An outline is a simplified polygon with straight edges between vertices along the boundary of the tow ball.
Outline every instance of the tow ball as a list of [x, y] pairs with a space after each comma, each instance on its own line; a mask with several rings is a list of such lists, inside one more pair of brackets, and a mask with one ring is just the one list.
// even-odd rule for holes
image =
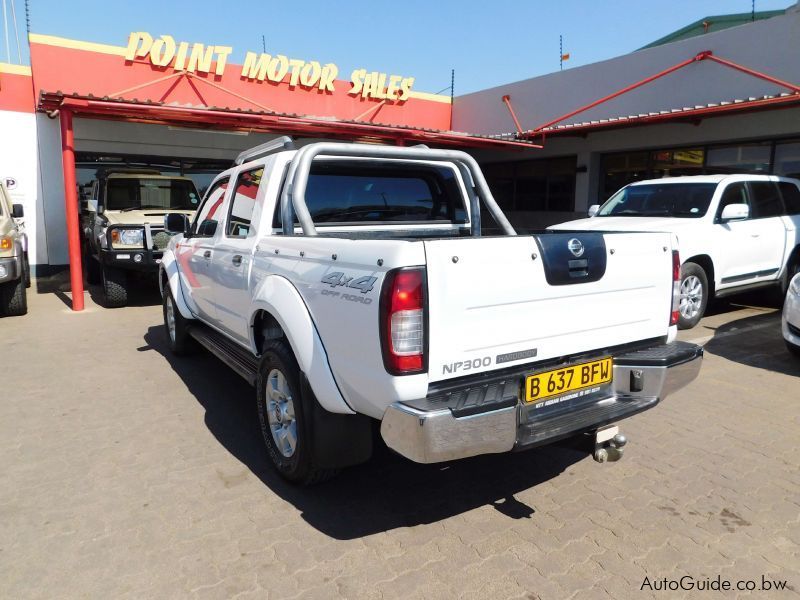
[[593, 455], [594, 460], [599, 463], [612, 462], [619, 461], [622, 457], [627, 440], [626, 436], [619, 432], [619, 426], [611, 426], [596, 431], [595, 436], [595, 443]]

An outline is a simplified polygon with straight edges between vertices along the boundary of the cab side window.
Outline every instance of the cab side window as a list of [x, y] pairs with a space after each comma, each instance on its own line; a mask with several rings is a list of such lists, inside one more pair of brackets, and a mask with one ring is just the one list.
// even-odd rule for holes
[[229, 179], [225, 178], [218, 181], [209, 189], [201, 206], [198, 210], [191, 228], [191, 235], [198, 237], [210, 237], [214, 235], [220, 219], [219, 209], [223, 202], [229, 183]]
[[255, 206], [258, 191], [264, 172], [264, 167], [239, 173], [231, 202], [226, 229], [226, 236], [234, 238], [246, 238], [250, 232], [252, 216]]
[[800, 190], [795, 184], [787, 182], [779, 182], [778, 185], [780, 189], [786, 209], [786, 212], [790, 215], [800, 215]]
[[784, 213], [783, 205], [778, 187], [774, 182], [764, 181], [752, 181], [748, 184], [751, 192], [752, 208], [752, 214], [753, 218], [764, 218], [780, 216]]
[[745, 204], [749, 206], [750, 204], [746, 187], [745, 182], [737, 182], [728, 185], [723, 192], [716, 215], [717, 220], [719, 220], [725, 207], [732, 204]]

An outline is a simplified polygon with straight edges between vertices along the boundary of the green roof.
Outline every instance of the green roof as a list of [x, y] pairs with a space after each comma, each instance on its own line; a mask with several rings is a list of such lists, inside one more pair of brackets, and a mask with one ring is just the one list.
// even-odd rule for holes
[[737, 26], [746, 24], [754, 20], [761, 20], [784, 14], [786, 10], [765, 11], [709, 16], [692, 23], [639, 49], [650, 48], [670, 43]]

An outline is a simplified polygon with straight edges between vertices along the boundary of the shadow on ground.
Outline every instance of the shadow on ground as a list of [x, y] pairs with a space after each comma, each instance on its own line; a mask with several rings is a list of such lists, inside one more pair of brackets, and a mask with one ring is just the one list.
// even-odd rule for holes
[[[135, 277], [131, 277], [129, 281], [127, 306], [147, 306], [160, 305], [162, 301], [157, 281], [151, 278]], [[100, 306], [104, 306], [104, 299], [101, 285], [89, 284], [85, 284], [85, 288], [90, 295], [93, 302]]]
[[768, 288], [757, 290], [716, 299], [710, 302], [705, 313], [705, 317], [713, 316], [742, 309], [744, 307], [751, 307], [771, 309], [778, 309], [782, 308], [782, 300], [778, 292], [773, 288]]
[[[153, 277], [144, 276], [132, 272], [129, 278], [129, 298], [127, 306], [150, 306], [160, 304], [161, 300], [157, 280]], [[37, 294], [46, 294], [51, 293], [57, 296], [67, 307], [71, 307], [71, 288], [68, 269], [51, 276], [38, 278], [34, 280], [35, 289]], [[89, 295], [94, 303], [101, 307], [104, 306], [102, 290], [100, 285], [84, 282], [84, 289]]]
[[307, 488], [290, 485], [280, 478], [269, 464], [258, 423], [254, 391], [247, 383], [214, 357], [202, 350], [189, 357], [176, 357], [170, 353], [163, 328], [159, 326], [148, 329], [142, 351], [155, 350], [164, 355], [204, 409], [206, 426], [219, 442], [275, 493], [298, 508], [307, 522], [323, 533], [337, 539], [352, 539], [396, 528], [432, 523], [488, 504], [511, 519], [532, 518], [535, 510], [515, 498], [515, 494], [556, 477], [569, 466], [587, 457], [587, 452], [563, 446], [551, 446], [528, 452], [485, 456], [437, 465], [419, 465], [396, 455], [381, 445], [377, 446], [372, 460], [365, 464], [345, 470], [333, 481]]
[[750, 316], [726, 323], [716, 328], [705, 327], [713, 330], [713, 337], [704, 346], [706, 352], [745, 365], [790, 375], [800, 376], [800, 360], [787, 350], [781, 331], [781, 313], [779, 311]]

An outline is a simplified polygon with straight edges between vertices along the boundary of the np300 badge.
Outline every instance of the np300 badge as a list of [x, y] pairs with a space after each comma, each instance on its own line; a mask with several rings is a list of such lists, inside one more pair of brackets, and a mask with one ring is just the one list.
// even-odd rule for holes
[[572, 238], [568, 241], [567, 246], [570, 251], [576, 258], [581, 257], [584, 253], [584, 248], [583, 244], [578, 238]]

